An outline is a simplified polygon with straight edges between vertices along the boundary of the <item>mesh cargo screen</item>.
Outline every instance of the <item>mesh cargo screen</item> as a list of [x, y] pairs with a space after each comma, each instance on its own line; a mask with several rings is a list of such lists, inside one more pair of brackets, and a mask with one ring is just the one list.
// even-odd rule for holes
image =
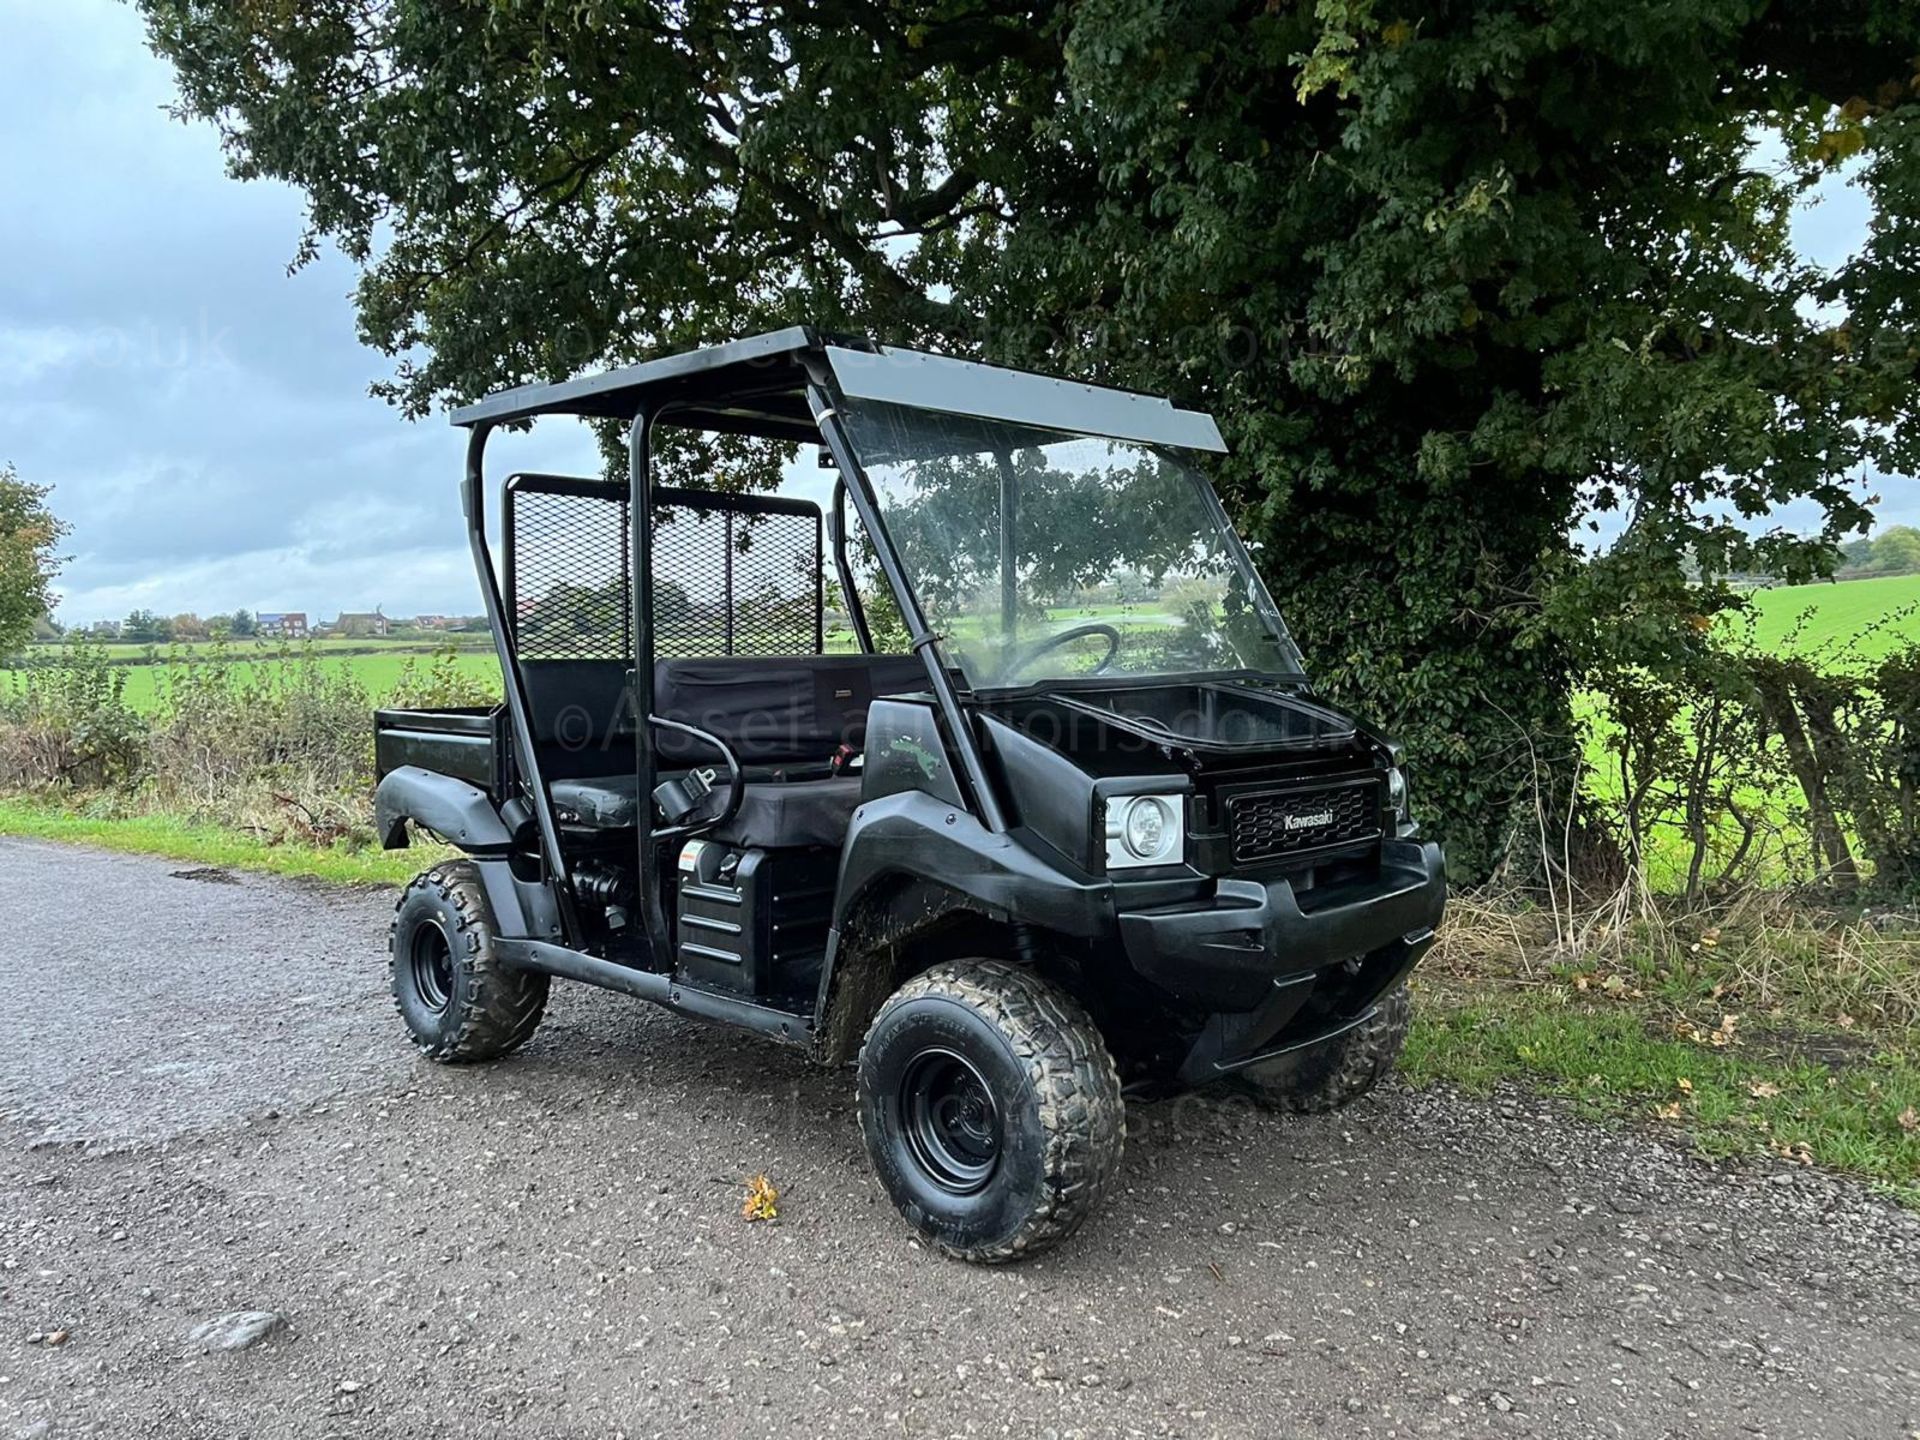
[[[699, 509], [676, 491], [662, 491], [656, 504], [653, 552], [654, 647], [657, 658], [820, 654], [822, 647], [821, 518], [817, 508], [799, 503], [777, 509], [751, 496], [730, 507], [725, 497], [701, 495]], [[631, 619], [628, 504], [624, 492], [574, 483], [519, 480], [508, 491], [507, 523], [512, 569], [510, 580], [517, 652], [522, 659], [631, 659], [634, 653]]]

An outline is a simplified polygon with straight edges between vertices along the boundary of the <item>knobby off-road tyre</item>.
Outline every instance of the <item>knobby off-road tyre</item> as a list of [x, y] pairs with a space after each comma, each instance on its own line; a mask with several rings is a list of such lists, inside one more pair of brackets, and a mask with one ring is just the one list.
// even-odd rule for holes
[[952, 1257], [976, 1263], [1001, 1263], [1037, 1254], [1073, 1234], [1095, 1208], [1118, 1167], [1125, 1139], [1125, 1112], [1118, 1072], [1096, 1027], [1079, 1004], [1026, 968], [994, 959], [942, 964], [909, 980], [884, 1003], [869, 1029], [858, 1060], [860, 1115], [867, 1146], [882, 1183], [905, 1218], [925, 1239]]
[[1375, 1013], [1364, 1023], [1282, 1067], [1265, 1074], [1247, 1072], [1240, 1081], [1260, 1101], [1275, 1108], [1305, 1114], [1328, 1113], [1342, 1108], [1370, 1092], [1392, 1069], [1407, 1039], [1412, 1017], [1412, 1001], [1404, 983], [1379, 1000]]
[[399, 899], [389, 935], [390, 985], [396, 1006], [417, 1047], [431, 1059], [445, 1063], [470, 1063], [503, 1057], [525, 1042], [540, 1023], [549, 991], [548, 976], [507, 967], [497, 955], [493, 916], [477, 871], [470, 862], [452, 862], [434, 867], [412, 880]]

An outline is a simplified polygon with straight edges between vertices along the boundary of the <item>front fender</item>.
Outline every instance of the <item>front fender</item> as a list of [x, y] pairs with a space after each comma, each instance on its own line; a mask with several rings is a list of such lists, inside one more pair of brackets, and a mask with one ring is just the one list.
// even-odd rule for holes
[[894, 986], [897, 952], [913, 936], [959, 912], [971, 912], [990, 922], [1024, 922], [1055, 934], [1089, 940], [1112, 935], [1115, 922], [1112, 890], [1106, 879], [1077, 873], [1068, 861], [1053, 862], [1030, 834], [993, 834], [962, 807], [923, 791], [909, 789], [868, 801], [856, 811], [843, 848], [831, 930], [816, 1015], [816, 1053], [829, 1064], [843, 1062], [856, 1051], [867, 1021]]
[[1014, 833], [992, 834], [969, 812], [922, 791], [905, 791], [864, 803], [855, 813], [842, 852], [835, 906], [835, 931], [843, 933], [869, 896], [884, 883], [904, 878], [927, 881], [967, 901], [990, 919], [1027, 921], [1045, 930], [1090, 939], [1113, 928], [1112, 888], [1104, 878], [1075, 873], [1068, 862], [1052, 863]]
[[414, 766], [402, 766], [388, 773], [378, 784], [375, 799], [375, 824], [383, 849], [407, 848], [406, 822], [410, 820], [456, 847], [476, 856], [508, 855], [512, 848], [511, 835], [485, 791], [467, 782]]

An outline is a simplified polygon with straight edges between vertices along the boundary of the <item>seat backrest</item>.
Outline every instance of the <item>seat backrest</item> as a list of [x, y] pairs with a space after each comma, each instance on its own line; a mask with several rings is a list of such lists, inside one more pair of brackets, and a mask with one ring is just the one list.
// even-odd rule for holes
[[[869, 705], [878, 696], [917, 691], [925, 686], [925, 666], [916, 656], [847, 654], [826, 656], [671, 658], [655, 662], [654, 713], [720, 735], [745, 765], [824, 763], [842, 743], [863, 746]], [[601, 659], [527, 659], [522, 664], [543, 771], [551, 780], [616, 773], [631, 767], [637, 733], [625, 662]], [[692, 738], [660, 730], [656, 738], [663, 767], [717, 763], [718, 753]]]
[[[926, 671], [917, 656], [851, 654], [795, 657], [735, 657], [659, 660], [654, 667], [654, 713], [712, 732], [727, 742], [743, 763], [759, 765], [826, 761], [840, 745], [863, 746], [868, 709], [876, 696], [922, 689]], [[709, 747], [681, 734], [661, 733], [658, 738], [660, 760], [668, 764], [708, 763], [718, 758]]]
[[533, 738], [547, 779], [564, 779], [608, 774], [632, 769], [637, 732], [627, 679], [631, 664], [617, 659], [523, 659], [520, 664], [530, 704]]

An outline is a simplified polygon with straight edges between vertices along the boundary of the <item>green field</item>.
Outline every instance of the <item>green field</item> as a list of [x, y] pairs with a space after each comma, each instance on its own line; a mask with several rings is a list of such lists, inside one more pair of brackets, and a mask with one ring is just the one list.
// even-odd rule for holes
[[[298, 649], [320, 654], [394, 653], [433, 653], [451, 648], [491, 654], [492, 638], [483, 634], [458, 633], [430, 638], [320, 638], [284, 643]], [[107, 659], [115, 663], [142, 664], [154, 659], [165, 660], [173, 646], [118, 641], [102, 643], [94, 647]], [[278, 654], [284, 642], [266, 639], [252, 638], [225, 641], [220, 648], [237, 657], [252, 654]], [[211, 653], [216, 647], [211, 641], [196, 644], [184, 643], [178, 648], [200, 656]], [[32, 655], [58, 654], [59, 644], [37, 646]]]
[[[1904, 641], [1920, 640], [1920, 575], [1753, 591], [1753, 638], [1764, 650], [1796, 653], [1842, 665], [1870, 662]], [[459, 669], [497, 685], [497, 666], [486, 637], [464, 635], [439, 641], [352, 639], [304, 641], [297, 649], [318, 656], [324, 666], [348, 669], [376, 700], [391, 691], [409, 657], [425, 657], [457, 645]], [[281, 648], [268, 642], [238, 642], [217, 651], [207, 646], [173, 648], [111, 643], [97, 648], [112, 662], [127, 667], [127, 699], [137, 708], [153, 708], [166, 671], [171, 665], [209, 663], [217, 653], [244, 673], [256, 665], [278, 663]], [[1118, 606], [1055, 611], [1054, 629], [1098, 619], [1119, 620], [1122, 630], [1147, 629], [1164, 617]], [[852, 635], [838, 631], [829, 635], [829, 650], [852, 649]], [[57, 647], [36, 647], [35, 656], [51, 658]]]
[[[1758, 590], [1750, 593], [1752, 645], [1765, 654], [1804, 657], [1828, 672], [1860, 671], [1904, 644], [1920, 642], [1920, 575]], [[1576, 698], [1576, 716], [1587, 725], [1587, 787], [1593, 796], [1617, 802], [1621, 788], [1616, 758], [1607, 747], [1610, 726], [1598, 697], [1587, 691]], [[1683, 886], [1688, 845], [1677, 826], [1655, 828], [1646, 858], [1649, 881], [1657, 892], [1675, 891]], [[1750, 793], [1744, 798], [1750, 812], [1767, 816], [1797, 833], [1796, 824], [1773, 803]], [[1729, 620], [1729, 629], [1746, 622]]]
[[1754, 591], [1750, 597], [1754, 612], [1754, 640], [1763, 650], [1847, 663], [1876, 660], [1904, 642], [1920, 640], [1920, 574]]
[[[323, 654], [318, 663], [325, 670], [343, 669], [349, 671], [375, 701], [392, 691], [410, 657], [409, 652], [398, 652], [332, 656]], [[127, 702], [137, 709], [153, 709], [168, 665], [164, 663], [128, 667]], [[488, 678], [497, 688], [499, 671], [497, 661], [491, 653], [462, 653], [454, 660], [460, 670]], [[281, 663], [276, 659], [228, 661], [238, 679], [244, 678], [257, 667]], [[424, 662], [430, 652], [413, 651]]]
[[[278, 665], [287, 651], [273, 644], [246, 642], [223, 647], [191, 646], [159, 648], [141, 645], [111, 644], [97, 647], [108, 660], [125, 671], [127, 702], [136, 709], [153, 710], [169, 672], [181, 666], [220, 663], [230, 668], [236, 680], [248, 678], [258, 667]], [[349, 671], [375, 701], [384, 698], [394, 687], [409, 661], [421, 666], [450, 647], [446, 644], [414, 640], [309, 640], [292, 648], [291, 654], [312, 654], [322, 669]], [[486, 637], [461, 637], [454, 663], [458, 669], [498, 686], [498, 665]], [[36, 647], [35, 657], [55, 658], [58, 646]], [[0, 678], [21, 672], [0, 670]]]

